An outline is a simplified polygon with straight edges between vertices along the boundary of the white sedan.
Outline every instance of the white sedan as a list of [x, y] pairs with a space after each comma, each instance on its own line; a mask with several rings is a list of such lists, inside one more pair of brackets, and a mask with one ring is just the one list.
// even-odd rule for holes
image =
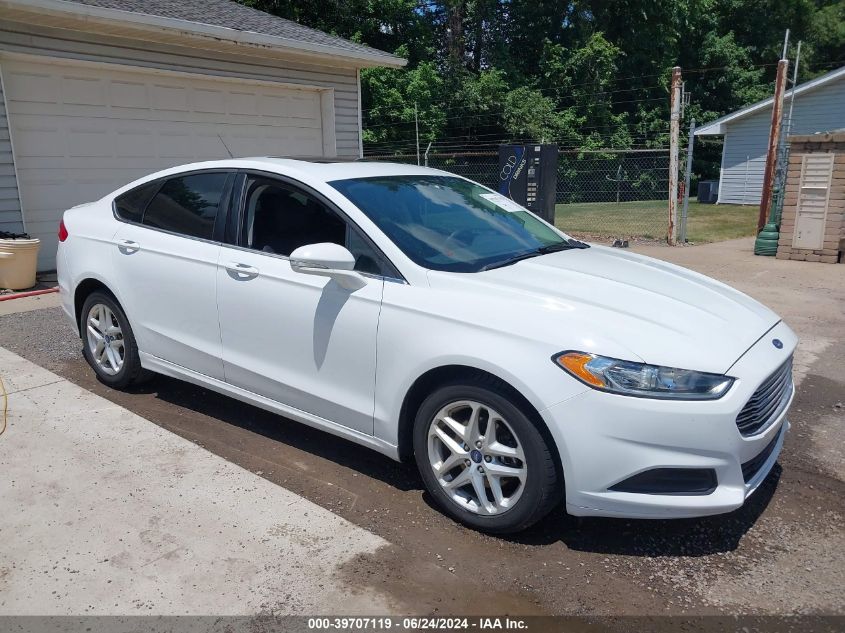
[[191, 164], [146, 176], [97, 201], [66, 210], [59, 230], [58, 273], [64, 310], [82, 337], [84, 356], [103, 383], [122, 389], [154, 372], [188, 381], [343, 437], [396, 459], [415, 459], [426, 487], [443, 511], [468, 525], [492, 532], [518, 531], [536, 522], [563, 498], [570, 514], [652, 518], [687, 517], [723, 513], [740, 507], [773, 468], [788, 428], [786, 413], [793, 396], [792, 357], [797, 338], [773, 311], [722, 283], [661, 261], [574, 240], [503, 196], [469, 180], [442, 171], [406, 165], [253, 158]]

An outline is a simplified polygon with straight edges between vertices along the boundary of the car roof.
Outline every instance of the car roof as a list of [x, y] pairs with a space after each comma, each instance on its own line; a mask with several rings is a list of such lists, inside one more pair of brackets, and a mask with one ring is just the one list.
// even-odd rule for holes
[[247, 157], [197, 162], [175, 166], [141, 177], [106, 195], [103, 199], [116, 197], [145, 183], [160, 179], [203, 170], [223, 170], [246, 169], [271, 172], [312, 183], [330, 183], [335, 181], [348, 179], [387, 176], [420, 175], [460, 177], [450, 172], [409, 164], [336, 158], [318, 158]]
[[167, 170], [170, 174], [191, 170], [221, 168], [261, 169], [291, 176], [297, 175], [324, 182], [355, 178], [401, 175], [455, 175], [443, 171], [416, 165], [399, 163], [321, 158], [246, 157], [242, 158], [195, 163], [172, 168]]

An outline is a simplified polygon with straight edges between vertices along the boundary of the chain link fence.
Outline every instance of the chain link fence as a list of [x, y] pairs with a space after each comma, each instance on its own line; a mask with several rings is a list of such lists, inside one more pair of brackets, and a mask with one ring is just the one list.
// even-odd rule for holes
[[[667, 149], [651, 150], [607, 150], [573, 151], [563, 150], [559, 151], [556, 196], [556, 225], [567, 232], [599, 241], [611, 239], [633, 239], [652, 240], [665, 239], [668, 224], [669, 154]], [[499, 170], [498, 151], [457, 151], [429, 153], [426, 159], [421, 158], [428, 166], [460, 175], [497, 190]], [[415, 154], [366, 155], [366, 159], [410, 163], [416, 163], [418, 158]]]

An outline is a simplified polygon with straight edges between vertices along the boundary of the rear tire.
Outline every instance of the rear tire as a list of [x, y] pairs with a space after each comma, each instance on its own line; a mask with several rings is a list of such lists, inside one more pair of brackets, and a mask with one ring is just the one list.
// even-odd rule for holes
[[514, 400], [500, 394], [507, 393], [507, 386], [492, 379], [488, 381], [453, 383], [438, 388], [423, 401], [416, 415], [413, 436], [415, 458], [426, 488], [442, 511], [462, 524], [490, 533], [509, 533], [521, 531], [543, 518], [559, 502], [561, 487], [553, 454], [539, 429]]
[[135, 338], [129, 321], [120, 305], [111, 294], [101, 291], [95, 291], [87, 297], [83, 305], [80, 318], [80, 330], [83, 343], [83, 355], [101, 382], [116, 389], [122, 389], [149, 378], [152, 374], [142, 368]]

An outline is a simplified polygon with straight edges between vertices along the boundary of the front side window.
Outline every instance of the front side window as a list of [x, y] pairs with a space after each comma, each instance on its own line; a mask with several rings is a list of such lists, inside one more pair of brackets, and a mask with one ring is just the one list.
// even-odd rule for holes
[[167, 180], [148, 204], [142, 218], [142, 224], [193, 237], [212, 239], [215, 221], [219, 210], [228, 173], [223, 172], [193, 174], [172, 178]]
[[414, 262], [429, 269], [459, 272], [474, 272], [512, 262], [516, 259], [558, 250], [574, 248], [568, 239], [523, 208], [479, 185], [457, 177], [425, 175], [409, 175], [360, 178], [336, 181], [329, 183], [360, 209]]
[[386, 275], [386, 265], [383, 258], [358, 231], [332, 210], [312, 196], [280, 181], [258, 176], [247, 179], [244, 200], [244, 211], [241, 244], [249, 248], [273, 254], [288, 256], [299, 247], [319, 243], [333, 243], [346, 247], [356, 259], [355, 271]]

